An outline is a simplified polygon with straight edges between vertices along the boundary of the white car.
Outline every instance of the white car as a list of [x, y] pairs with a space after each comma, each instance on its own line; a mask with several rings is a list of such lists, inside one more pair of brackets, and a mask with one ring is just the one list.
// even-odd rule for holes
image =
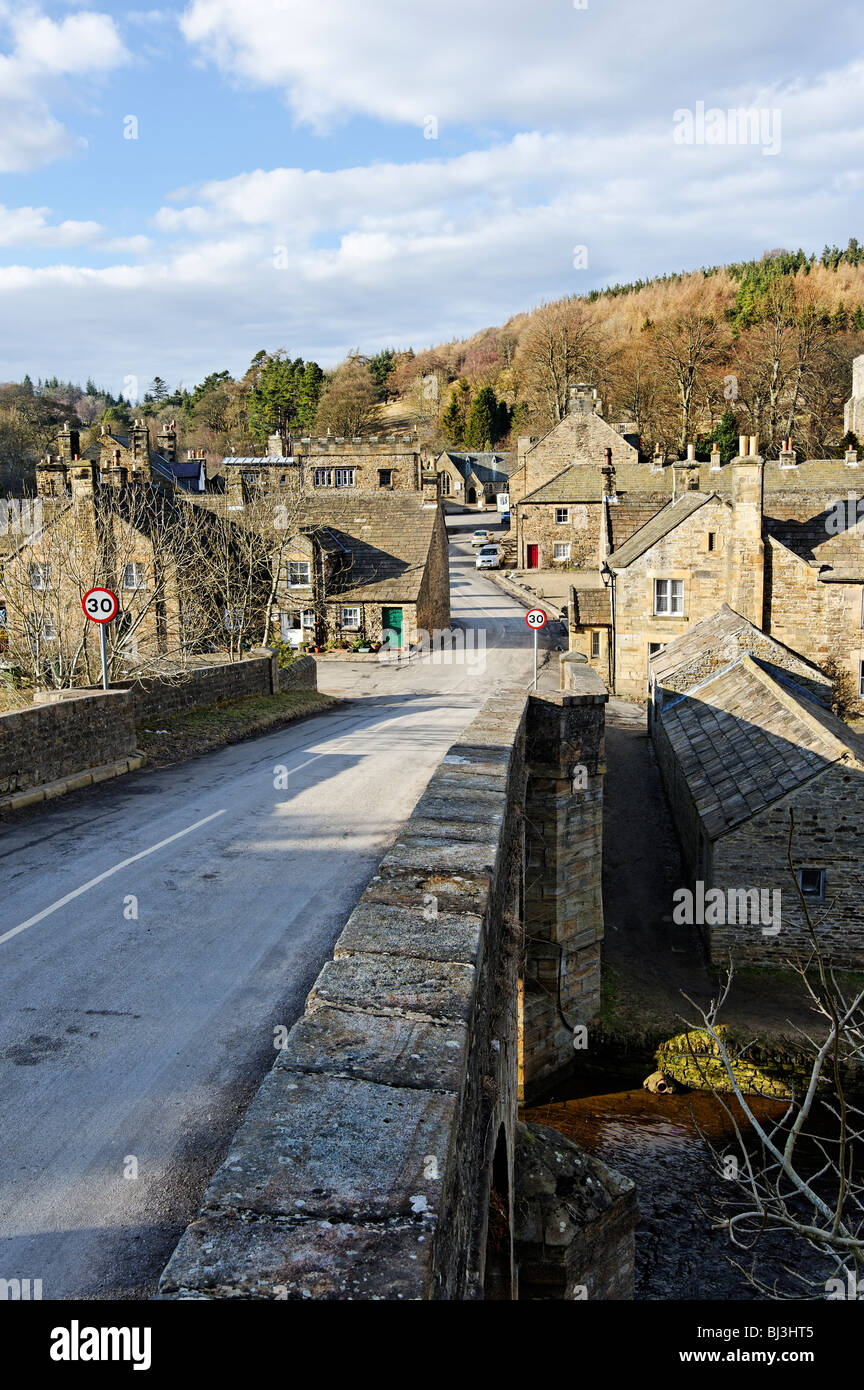
[[490, 538], [489, 533], [486, 529], [476, 529], [473, 533], [471, 539], [471, 543], [474, 547], [486, 545]]
[[491, 568], [496, 568], [500, 567], [500, 551], [498, 546], [494, 544], [483, 545], [476, 558], [475, 565], [476, 569]]

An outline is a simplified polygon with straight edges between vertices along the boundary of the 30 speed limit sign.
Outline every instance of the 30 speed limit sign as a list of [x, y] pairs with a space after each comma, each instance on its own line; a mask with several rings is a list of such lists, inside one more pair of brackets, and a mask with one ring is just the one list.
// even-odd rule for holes
[[542, 628], [547, 623], [547, 616], [544, 610], [540, 608], [533, 608], [526, 613], [525, 620], [528, 626], [535, 630]]
[[116, 617], [119, 610], [119, 601], [116, 595], [111, 590], [101, 587], [96, 587], [91, 589], [82, 597], [82, 608], [86, 617], [91, 621], [102, 624], [109, 623]]

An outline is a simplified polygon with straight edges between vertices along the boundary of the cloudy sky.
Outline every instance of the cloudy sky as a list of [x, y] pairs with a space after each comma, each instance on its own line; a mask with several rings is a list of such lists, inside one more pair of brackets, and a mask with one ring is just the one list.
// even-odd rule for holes
[[[200, 0], [148, 10], [93, 0], [93, 5], [0, 0], [0, 380], [55, 374], [129, 393], [132, 378], [145, 390], [154, 374], [191, 386], [210, 370], [241, 371], [262, 346], [333, 364], [352, 348], [423, 345], [472, 332], [549, 298], [677, 269], [749, 257], [777, 245], [817, 250], [864, 234], [864, 5], [847, 0], [531, 0]], [[735, 122], [710, 114], [739, 108], [761, 111], [763, 128], [741, 144]]]

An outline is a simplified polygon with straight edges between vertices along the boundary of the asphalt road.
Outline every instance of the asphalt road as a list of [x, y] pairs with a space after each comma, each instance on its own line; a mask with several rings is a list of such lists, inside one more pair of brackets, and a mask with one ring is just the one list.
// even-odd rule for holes
[[376, 663], [321, 663], [318, 685], [353, 701], [325, 715], [175, 767], [119, 779], [4, 827], [0, 844], [3, 888], [0, 906], [0, 1278], [42, 1279], [42, 1298], [146, 1298], [225, 1151], [245, 1105], [274, 1057], [274, 1028], [294, 1022], [350, 911], [446, 749], [497, 685], [529, 679], [531, 638], [522, 607], [474, 569], [474, 555], [466, 541], [476, 516], [450, 518], [454, 623], [476, 634], [468, 662], [381, 667]]

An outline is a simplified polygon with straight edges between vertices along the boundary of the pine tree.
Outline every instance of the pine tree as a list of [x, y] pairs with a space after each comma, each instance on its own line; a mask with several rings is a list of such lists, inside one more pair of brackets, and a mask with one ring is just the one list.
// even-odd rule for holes
[[452, 391], [449, 400], [442, 417], [442, 427], [450, 444], [458, 448], [463, 441], [465, 426], [465, 421], [462, 406], [462, 398], [463, 394], [457, 385]]
[[478, 391], [472, 402], [467, 421], [464, 436], [465, 446], [470, 449], [486, 450], [492, 447], [499, 437], [499, 405], [493, 387], [485, 386]]

